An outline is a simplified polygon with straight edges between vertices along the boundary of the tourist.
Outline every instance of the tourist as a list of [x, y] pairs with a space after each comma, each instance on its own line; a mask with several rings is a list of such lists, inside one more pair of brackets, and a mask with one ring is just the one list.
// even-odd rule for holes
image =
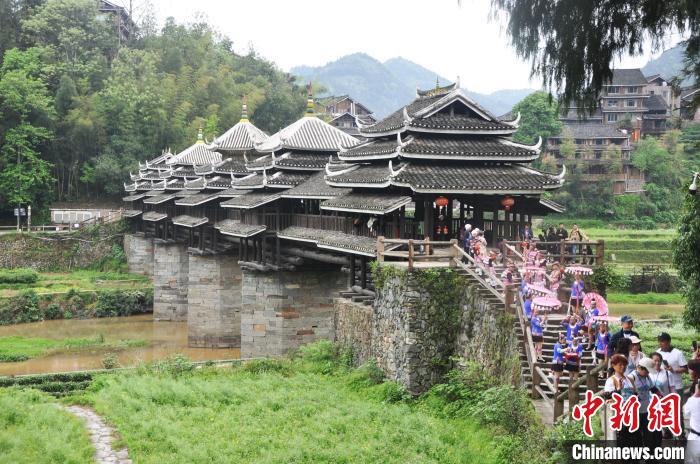
[[524, 312], [527, 319], [530, 320], [532, 315], [532, 302], [533, 296], [531, 292], [528, 292], [525, 297], [524, 304], [523, 302], [524, 308]]
[[657, 390], [656, 394], [661, 397], [667, 396], [667, 395], [676, 391], [672, 383], [670, 373], [671, 368], [667, 365], [668, 363], [664, 361], [662, 355], [657, 352], [653, 352], [650, 357], [654, 364], [654, 368], [658, 371], [654, 374], [649, 374]]
[[[628, 376], [628, 381], [623, 388], [623, 392], [622, 396], [625, 401], [632, 395], [636, 395], [640, 402], [639, 415], [639, 428], [643, 445], [653, 449], [661, 445], [662, 435], [661, 431], [648, 431], [648, 408], [651, 398], [652, 392], [657, 390], [651, 377], [657, 373], [653, 361], [649, 358], [643, 358], [639, 362], [635, 369]], [[629, 371], [629, 364], [627, 369]]]
[[578, 312], [581, 306], [584, 295], [584, 283], [579, 273], [575, 274], [574, 282], [572, 283], [570, 300], [569, 301], [569, 312], [571, 312], [572, 302], [576, 303], [575, 304], [575, 311]]
[[559, 391], [559, 380], [564, 370], [565, 360], [565, 351], [567, 347], [566, 338], [565, 333], [561, 332], [560, 331], [557, 343], [555, 343], [553, 351], [552, 369], [554, 380], [555, 391]]
[[[577, 224], [573, 224], [571, 232], [569, 235], [569, 241], [574, 242], [582, 242], [583, 238], [582, 234], [579, 230]], [[577, 255], [580, 249], [578, 243], [571, 246], [570, 250], [574, 257], [572, 258], [575, 263], [577, 260], [576, 254]]]
[[610, 358], [617, 349], [618, 342], [623, 339], [628, 339], [632, 336], [639, 338], [639, 334], [633, 330], [634, 322], [632, 317], [628, 315], [624, 315], [621, 319], [622, 326], [621, 330], [614, 334], [611, 338], [610, 343], [608, 346], [608, 357]]
[[639, 364], [641, 360], [646, 357], [640, 348], [641, 346], [641, 339], [634, 335], [629, 338], [630, 342], [630, 348], [628, 356], [628, 363], [627, 370], [626, 374], [629, 374], [635, 370]]
[[557, 241], [562, 241], [567, 239], [568, 237], [568, 233], [566, 229], [565, 228], [563, 223], [560, 223], [558, 228], [556, 232]]
[[689, 428], [687, 438], [687, 444], [685, 458], [686, 463], [697, 464], [700, 460], [700, 381], [700, 360], [696, 359], [692, 359], [687, 366], [690, 372], [692, 382], [692, 386], [689, 397], [682, 408], [682, 415], [689, 418]]
[[543, 333], [544, 327], [546, 324], [548, 316], [546, 314], [544, 318], [538, 315], [538, 311], [536, 307], [533, 307], [532, 311], [531, 324], [532, 339], [535, 346], [535, 349], [537, 360], [541, 362], [544, 362], [542, 355]]
[[552, 255], [556, 254], [558, 250], [556, 245], [551, 242], [559, 241], [556, 230], [554, 225], [550, 225], [547, 231], [546, 237], [546, 241], [551, 243], [547, 247], [548, 253]]
[[472, 239], [472, 225], [470, 224], [465, 224], [464, 228], [461, 230], [463, 230], [461, 238], [461, 242], [464, 250], [468, 251], [470, 247], [470, 243]]
[[571, 383], [579, 376], [581, 360], [583, 353], [583, 346], [580, 342], [580, 338], [575, 336], [567, 348], [565, 355], [566, 362], [565, 368], [569, 374]]
[[688, 372], [688, 364], [682, 351], [676, 348], [671, 345], [671, 337], [667, 332], [662, 332], [657, 338], [659, 348], [657, 351], [670, 368], [671, 380], [671, 384], [677, 393], [682, 395], [683, 385], [682, 374]]
[[[624, 397], [625, 393], [623, 390], [626, 384], [630, 384], [628, 380], [625, 376], [625, 372], [628, 362], [626, 357], [621, 354], [615, 354], [610, 359], [612, 372], [605, 384], [604, 390], [606, 398], [611, 401], [612, 393], [616, 393]], [[635, 432], [630, 432], [629, 427], [622, 425], [621, 430], [617, 432], [617, 446], [637, 446], [639, 430]]]
[[[603, 321], [598, 326], [598, 332], [596, 336], [595, 346], [596, 352], [596, 356], [597, 364], [607, 364], [608, 358], [608, 353], [607, 349], [610, 342], [610, 335], [607, 329], [607, 323]], [[601, 371], [600, 376], [602, 376], [605, 374]]]
[[523, 230], [521, 232], [521, 240], [528, 241], [532, 241], [534, 237], [534, 235], [531, 229], [529, 224], [525, 223]]

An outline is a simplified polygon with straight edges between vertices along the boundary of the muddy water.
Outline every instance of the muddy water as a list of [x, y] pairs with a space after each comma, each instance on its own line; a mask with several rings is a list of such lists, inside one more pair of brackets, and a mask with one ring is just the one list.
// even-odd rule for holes
[[137, 315], [139, 316], [77, 320], [58, 320], [8, 326], [0, 326], [0, 337], [13, 335], [28, 337], [36, 337], [59, 340], [69, 338], [91, 338], [101, 333], [107, 342], [117, 342], [121, 340], [146, 340], [148, 346], [122, 349], [106, 348], [87, 348], [58, 351], [46, 356], [15, 363], [0, 363], [0, 375], [11, 375], [56, 372], [101, 368], [101, 361], [106, 352], [114, 352], [118, 357], [121, 365], [126, 367], [135, 365], [142, 361], [150, 361], [164, 358], [175, 353], [181, 353], [193, 360], [235, 359], [240, 357], [240, 349], [187, 348], [187, 322], [154, 322], [151, 315]]

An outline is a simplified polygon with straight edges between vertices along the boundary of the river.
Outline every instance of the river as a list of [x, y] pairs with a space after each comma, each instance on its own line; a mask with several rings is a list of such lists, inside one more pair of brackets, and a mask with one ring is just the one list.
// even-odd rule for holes
[[118, 356], [120, 364], [124, 367], [133, 366], [141, 362], [161, 359], [173, 354], [180, 353], [195, 361], [222, 359], [236, 359], [240, 357], [240, 349], [223, 349], [191, 348], [187, 347], [187, 322], [154, 322], [152, 315], [139, 315], [135, 316], [78, 320], [53, 320], [34, 323], [5, 326], [0, 326], [0, 336], [12, 336], [35, 337], [59, 340], [70, 338], [92, 338], [100, 334], [104, 336], [106, 342], [117, 342], [121, 340], [146, 340], [148, 346], [121, 349], [107, 348], [93, 348], [69, 349], [53, 352], [49, 355], [20, 362], [0, 363], [0, 375], [12, 375], [57, 372], [102, 368], [101, 360], [107, 352], [115, 352]]

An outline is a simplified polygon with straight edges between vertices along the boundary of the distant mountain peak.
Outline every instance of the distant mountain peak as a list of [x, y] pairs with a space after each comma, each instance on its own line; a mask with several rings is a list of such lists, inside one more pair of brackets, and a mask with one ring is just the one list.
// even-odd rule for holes
[[[339, 95], [349, 95], [358, 101], [373, 109], [376, 117], [381, 118], [413, 100], [416, 94], [416, 88], [427, 89], [435, 87], [437, 78], [440, 85], [448, 85], [454, 81], [404, 57], [393, 57], [382, 62], [363, 52], [357, 52], [342, 57], [318, 67], [298, 66], [291, 69], [290, 73], [306, 80], [318, 81], [327, 87], [330, 94]], [[512, 106], [534, 90], [530, 89], [507, 89], [486, 95], [465, 90], [465, 93], [494, 114], [502, 114], [511, 110]]]

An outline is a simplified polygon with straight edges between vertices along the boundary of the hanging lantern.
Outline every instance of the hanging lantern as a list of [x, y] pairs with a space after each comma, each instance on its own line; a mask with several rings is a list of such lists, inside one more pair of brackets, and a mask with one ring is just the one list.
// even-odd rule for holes
[[515, 202], [514, 198], [510, 196], [506, 196], [501, 200], [501, 204], [504, 208], [507, 211], [511, 211], [510, 210], [515, 203]]
[[448, 205], [449, 201], [446, 197], [440, 196], [442, 197], [438, 197], [435, 201], [435, 204], [439, 207], [444, 207]]

